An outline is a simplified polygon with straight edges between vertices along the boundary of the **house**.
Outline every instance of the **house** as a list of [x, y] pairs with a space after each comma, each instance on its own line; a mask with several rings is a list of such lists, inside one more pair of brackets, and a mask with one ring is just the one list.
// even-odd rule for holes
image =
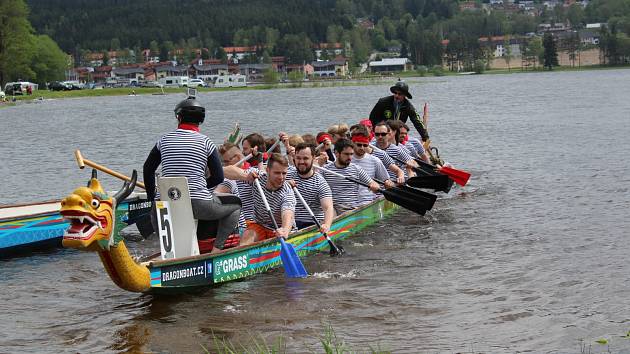
[[142, 58], [144, 63], [159, 63], [159, 53], [152, 53], [150, 49], [145, 49], [141, 51]]
[[342, 43], [336, 42], [338, 43], [320, 43], [313, 46], [315, 54], [315, 59], [320, 59], [325, 52], [328, 56], [333, 57], [339, 56], [343, 53], [344, 47]]
[[300, 72], [304, 74], [306, 76], [312, 76], [314, 73], [314, 67], [310, 64], [308, 63], [303, 65], [299, 64], [290, 64], [286, 66], [286, 71], [287, 73], [294, 72]]
[[311, 62], [313, 69], [313, 75], [317, 77], [343, 77], [347, 76], [348, 70], [348, 62], [346, 58], [342, 57], [338, 57], [333, 60], [321, 61], [315, 61]]
[[581, 44], [586, 45], [598, 45], [600, 41], [600, 37], [599, 33], [594, 32], [586, 30], [584, 30], [579, 32], [580, 40]]
[[374, 73], [393, 72], [398, 72], [411, 70], [412, 66], [411, 61], [407, 58], [385, 58], [381, 60], [369, 62], [370, 72]]
[[129, 83], [133, 82], [137, 83], [141, 80], [145, 80], [145, 69], [137, 64], [133, 66], [120, 67], [114, 68], [111, 72], [111, 76], [119, 82], [129, 82]]
[[185, 65], [176, 66], [171, 64], [170, 65], [166, 64], [168, 65], [164, 65], [153, 67], [156, 74], [156, 80], [167, 77], [172, 76], [189, 76], [189, 67]]
[[361, 18], [357, 19], [358, 26], [363, 28], [367, 30], [371, 30], [374, 29], [375, 25], [374, 22], [367, 18]]
[[[505, 44], [506, 38], [503, 36], [494, 36], [492, 37], [480, 37], [479, 42], [481, 46], [489, 48], [495, 58], [501, 58], [507, 54], [506, 42]], [[511, 56], [521, 56], [520, 47], [523, 40], [519, 37], [509, 37], [510, 52]]]
[[264, 72], [272, 67], [271, 64], [239, 64], [239, 70], [240, 74], [245, 76], [247, 82], [254, 81], [262, 81], [264, 77]]
[[285, 72], [286, 68], [285, 65], [285, 57], [283, 56], [276, 56], [271, 58], [272, 59], [272, 63], [271, 64], [273, 69], [277, 72]]
[[237, 46], [233, 47], [222, 47], [227, 56], [228, 60], [235, 61], [233, 62], [238, 62], [238, 60], [242, 60], [245, 56], [252, 55], [256, 55], [258, 48], [262, 49], [262, 46]]
[[218, 60], [198, 60], [200, 61], [190, 66], [190, 73], [195, 77], [203, 80], [208, 82], [213, 81], [217, 78], [216, 77], [229, 74], [228, 64], [223, 64]]
[[105, 82], [112, 77], [112, 66], [99, 66], [94, 68], [94, 72], [92, 74], [92, 78], [94, 82], [98, 82], [103, 83]]
[[465, 1], [459, 3], [459, 7], [460, 11], [477, 11], [478, 9], [475, 2], [473, 1]]

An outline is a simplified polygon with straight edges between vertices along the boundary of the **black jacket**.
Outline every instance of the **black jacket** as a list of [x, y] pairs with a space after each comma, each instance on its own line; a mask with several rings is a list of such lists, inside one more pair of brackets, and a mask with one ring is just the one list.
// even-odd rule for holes
[[408, 99], [404, 99], [402, 103], [397, 117], [394, 117], [395, 112], [394, 99], [394, 95], [390, 96], [384, 97], [378, 101], [372, 110], [369, 118], [374, 127], [379, 122], [391, 119], [400, 120], [406, 123], [409, 118], [420, 135], [423, 141], [429, 140], [429, 136], [420, 116], [417, 112], [414, 107]]

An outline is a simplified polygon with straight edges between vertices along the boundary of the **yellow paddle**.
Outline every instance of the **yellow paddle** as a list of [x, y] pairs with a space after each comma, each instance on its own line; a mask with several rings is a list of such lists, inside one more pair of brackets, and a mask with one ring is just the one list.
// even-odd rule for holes
[[[74, 154], [78, 165], [80, 169], [84, 169], [86, 165], [110, 175], [125, 181], [131, 181], [131, 178], [118, 172], [112, 170], [106, 167], [87, 159], [82, 156], [81, 152], [77, 149]], [[141, 188], [146, 189], [143, 182], [136, 181], [136, 186]]]

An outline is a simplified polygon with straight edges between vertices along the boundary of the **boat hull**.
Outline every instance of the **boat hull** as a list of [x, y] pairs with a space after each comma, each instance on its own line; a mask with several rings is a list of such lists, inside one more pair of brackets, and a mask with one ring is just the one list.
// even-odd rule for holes
[[[58, 201], [54, 201], [37, 204], [2, 208], [4, 213], [0, 219], [0, 258], [4, 258], [28, 253], [37, 250], [43, 250], [57, 247], [61, 247], [61, 243], [64, 232], [69, 227], [69, 222], [63, 219], [59, 213], [60, 205]], [[117, 218], [116, 222], [121, 223], [123, 227], [129, 226], [143, 219], [150, 213], [151, 203], [144, 199], [136, 196], [125, 200], [117, 206], [116, 214]]]
[[[155, 261], [146, 263], [151, 275], [151, 287], [148, 292], [155, 293], [171, 293], [185, 291], [214, 286], [227, 282], [266, 272], [281, 265], [280, 250], [280, 242], [276, 239], [270, 239], [251, 246], [235, 248], [218, 255], [205, 254], [180, 259]], [[328, 234], [330, 238], [336, 241], [344, 239], [388, 216], [400, 207], [384, 199], [379, 199], [358, 209], [342, 214], [335, 219]], [[314, 227], [310, 227], [291, 236], [287, 241], [293, 245], [300, 257], [319, 252], [329, 247], [325, 237]]]

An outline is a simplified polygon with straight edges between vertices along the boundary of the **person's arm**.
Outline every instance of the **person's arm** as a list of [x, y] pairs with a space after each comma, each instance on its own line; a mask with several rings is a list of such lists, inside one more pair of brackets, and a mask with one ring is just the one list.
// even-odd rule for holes
[[157, 169], [161, 162], [161, 154], [156, 145], [155, 145], [149, 154], [143, 165], [143, 180], [145, 184], [147, 196], [147, 200], [154, 200], [155, 196], [155, 173]]
[[223, 173], [225, 178], [233, 180], [237, 180], [249, 182], [251, 183], [257, 177], [257, 173], [256, 169], [251, 169], [247, 171], [244, 170], [239, 167], [232, 165], [223, 167]]
[[278, 235], [284, 238], [287, 238], [293, 227], [294, 223], [294, 214], [296, 203], [296, 199], [294, 194], [290, 187], [286, 184], [287, 190], [285, 195], [285, 199], [282, 205], [281, 210], [281, 220], [282, 218], [281, 227], [277, 231]]
[[358, 180], [359, 180], [369, 185], [369, 189], [373, 192], [378, 192], [380, 189], [380, 185], [373, 180], [369, 176], [361, 167], [357, 166], [356, 165], [357, 170], [357, 174]]
[[422, 140], [423, 141], [427, 141], [429, 139], [429, 135], [427, 130], [423, 123], [421, 118], [420, 116], [415, 109], [411, 102], [407, 101], [408, 107], [408, 115], [412, 122], [415, 128], [421, 136]]
[[216, 186], [224, 180], [223, 166], [222, 165], [218, 150], [214, 149], [211, 155], [209, 156], [207, 164], [207, 170], [210, 171], [210, 175], [206, 179], [208, 188], [212, 188]]
[[396, 183], [401, 184], [405, 182], [405, 178], [404, 171], [394, 163], [391, 163], [388, 167], [388, 169], [395, 173], [397, 177]]
[[328, 197], [320, 199], [320, 203], [324, 214], [324, 219], [321, 225], [320, 232], [325, 233], [329, 232], [332, 222], [334, 218], [335, 214], [332, 197]]
[[228, 184], [224, 182], [222, 182], [214, 189], [214, 193], [218, 193], [233, 194], [232, 191], [232, 190]]

